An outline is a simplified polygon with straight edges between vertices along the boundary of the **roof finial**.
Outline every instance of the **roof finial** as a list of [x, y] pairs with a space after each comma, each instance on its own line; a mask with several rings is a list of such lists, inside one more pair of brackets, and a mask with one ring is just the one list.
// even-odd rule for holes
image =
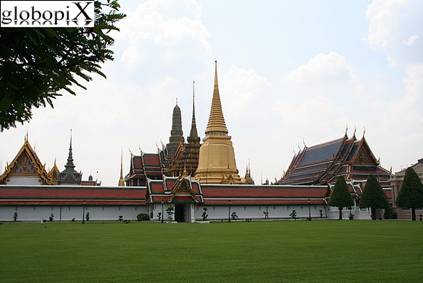
[[72, 129], [70, 129], [70, 150], [72, 150]]
[[345, 132], [345, 136], [349, 135], [348, 134], [348, 122], [346, 125]]
[[362, 138], [364, 138], [366, 132], [366, 128], [364, 127]]
[[24, 139], [25, 142], [28, 142], [28, 138], [29, 140], [28, 135], [28, 129], [27, 129]]
[[176, 105], [178, 105], [178, 98], [176, 96]]
[[356, 127], [354, 127], [353, 137], [355, 137], [356, 133]]
[[307, 148], [304, 138], [303, 137], [303, 142], [304, 148]]

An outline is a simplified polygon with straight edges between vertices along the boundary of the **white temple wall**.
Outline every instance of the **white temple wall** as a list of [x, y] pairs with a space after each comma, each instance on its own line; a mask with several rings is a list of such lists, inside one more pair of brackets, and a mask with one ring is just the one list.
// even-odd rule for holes
[[[164, 219], [162, 220], [169, 221], [173, 221], [175, 218], [175, 208], [173, 204], [168, 204], [166, 203], [162, 205], [161, 203], [157, 203], [159, 204], [154, 204], [150, 205], [149, 210], [150, 214], [149, 215], [151, 220], [159, 221], [159, 212], [161, 215], [162, 211], [162, 207], [163, 205], [163, 209]], [[167, 211], [168, 208], [171, 208], [173, 212], [172, 215], [169, 216], [169, 215]], [[152, 211], [152, 216], [151, 214]]]
[[[239, 219], [251, 218], [252, 219], [265, 219], [265, 214], [267, 211], [269, 219], [282, 218], [291, 218], [290, 214], [295, 210], [297, 218], [305, 218], [309, 216], [309, 205], [271, 205], [269, 206], [195, 206], [194, 211], [196, 220], [201, 220], [205, 208], [207, 208], [208, 220], [223, 219], [228, 219], [231, 214], [235, 212]], [[310, 205], [310, 213], [313, 218], [326, 218], [325, 206], [320, 205]]]
[[[69, 221], [74, 218], [78, 221], [82, 220], [84, 207], [80, 206], [0, 206], [0, 221], [13, 221], [14, 213], [17, 211], [18, 221], [35, 221], [48, 220], [52, 213], [55, 221], [61, 221], [59, 220]], [[88, 211], [89, 213], [89, 220], [118, 220], [121, 215], [123, 219], [136, 220], [139, 213], [147, 213], [148, 211], [146, 206], [85, 206], [85, 216]]]
[[[354, 219], [360, 220], [364, 219], [365, 220], [370, 220], [371, 218], [371, 214], [370, 209], [364, 208], [365, 209], [361, 209], [358, 207], [354, 207], [350, 210], [347, 208], [343, 208], [342, 213], [343, 220], [344, 219], [349, 219], [350, 212], [354, 217]], [[339, 209], [336, 207], [328, 206], [327, 211], [328, 209], [328, 219], [339, 219]]]
[[38, 176], [10, 176], [6, 184], [9, 185], [40, 185], [42, 184]]
[[[228, 219], [230, 214], [235, 212], [239, 219], [265, 219], [265, 213], [267, 210], [269, 219], [287, 218], [291, 218], [290, 215], [294, 209], [298, 218], [304, 218], [308, 217], [308, 205], [242, 206], [202, 206], [186, 205], [185, 212], [186, 222], [192, 222], [195, 220], [201, 220], [204, 208], [207, 208], [208, 220]], [[83, 210], [83, 206], [0, 206], [0, 221], [13, 221], [14, 212], [18, 212], [18, 221], [39, 221], [43, 219], [48, 220], [52, 213], [55, 221], [64, 220], [69, 222], [73, 218], [78, 221], [82, 220]], [[136, 216], [140, 213], [147, 213], [155, 222], [159, 220], [158, 213], [162, 211], [162, 204], [153, 204], [149, 206], [85, 206], [85, 214], [89, 211], [90, 220], [118, 220], [121, 215], [123, 219], [136, 220]], [[337, 207], [328, 207], [326, 208], [322, 205], [310, 205], [310, 211], [312, 218], [319, 218], [338, 219], [339, 213]], [[168, 221], [175, 219], [175, 208], [173, 204], [163, 204], [164, 220]], [[354, 219], [370, 219], [370, 210], [356, 208], [351, 209]], [[351, 210], [343, 209], [343, 218], [348, 219]], [[173, 213], [170, 219], [166, 209], [169, 207], [173, 208]]]

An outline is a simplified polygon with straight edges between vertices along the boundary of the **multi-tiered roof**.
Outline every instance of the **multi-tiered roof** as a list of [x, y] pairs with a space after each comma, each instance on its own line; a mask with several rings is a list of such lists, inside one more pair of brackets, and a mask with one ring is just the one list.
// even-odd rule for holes
[[390, 172], [380, 166], [379, 160], [375, 157], [368, 144], [364, 136], [360, 139], [357, 139], [354, 134], [350, 139], [346, 134], [338, 139], [309, 147], [305, 146], [299, 153], [294, 156], [287, 171], [279, 182], [281, 184], [325, 184], [333, 182], [335, 177], [342, 175], [348, 180], [361, 181], [365, 182], [369, 175], [375, 175], [383, 185], [389, 186]]

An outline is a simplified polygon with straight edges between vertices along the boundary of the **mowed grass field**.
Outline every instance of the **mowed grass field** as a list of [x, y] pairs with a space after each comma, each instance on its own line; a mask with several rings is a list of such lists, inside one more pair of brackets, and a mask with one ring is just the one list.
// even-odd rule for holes
[[279, 221], [270, 222], [191, 224], [115, 223], [94, 224], [64, 223], [30, 224], [26, 223], [0, 224], [0, 282], [157, 282], [168, 281], [191, 282], [423, 282], [423, 223], [380, 221]]

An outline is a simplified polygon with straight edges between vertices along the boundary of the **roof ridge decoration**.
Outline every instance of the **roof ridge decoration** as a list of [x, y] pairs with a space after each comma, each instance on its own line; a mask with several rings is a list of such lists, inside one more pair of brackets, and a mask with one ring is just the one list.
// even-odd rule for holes
[[224, 118], [221, 102], [218, 83], [217, 66], [217, 60], [215, 60], [214, 86], [212, 102], [211, 107], [209, 118], [206, 130], [206, 135], [214, 135], [212, 134], [221, 135], [227, 135], [228, 132]]
[[28, 137], [28, 133], [24, 137], [24, 142], [20, 149], [11, 163], [8, 163], [3, 174], [0, 177], [0, 183], [6, 183], [7, 178], [13, 173], [13, 169], [17, 166], [18, 160], [22, 155], [26, 153], [35, 169], [37, 174], [40, 178], [45, 184], [50, 185], [54, 183], [43, 165], [35, 152], [31, 146]]

